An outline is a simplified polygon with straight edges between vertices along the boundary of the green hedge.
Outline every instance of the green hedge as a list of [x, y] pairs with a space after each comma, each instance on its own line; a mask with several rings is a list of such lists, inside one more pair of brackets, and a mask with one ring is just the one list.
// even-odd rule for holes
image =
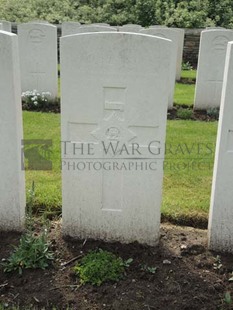
[[70, 20], [77, 21], [84, 23], [106, 22], [112, 25], [120, 25], [128, 23], [136, 23], [145, 26], [156, 24], [160, 24], [184, 28], [200, 28], [208, 26], [217, 26], [233, 28], [233, 0], [191, 0], [187, 1], [171, 0], [78, 0], [0, 0], [0, 19], [5, 19], [14, 22], [25, 22], [37, 19], [46, 20], [52, 23], [59, 23]]

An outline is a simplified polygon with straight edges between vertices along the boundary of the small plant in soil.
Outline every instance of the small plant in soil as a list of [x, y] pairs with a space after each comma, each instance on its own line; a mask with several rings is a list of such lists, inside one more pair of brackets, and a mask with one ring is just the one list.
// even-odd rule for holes
[[193, 68], [193, 66], [189, 63], [191, 62], [183, 62], [182, 65], [182, 70], [192, 70]]
[[190, 109], [179, 108], [177, 111], [177, 117], [184, 120], [191, 119], [193, 114], [193, 111]]
[[207, 110], [207, 116], [216, 120], [220, 119], [219, 118], [219, 108], [210, 108], [208, 109]]
[[231, 296], [231, 293], [230, 292], [226, 292], [224, 296], [224, 300], [226, 304], [231, 305], [233, 304], [233, 300]]
[[148, 273], [155, 274], [155, 273], [157, 269], [157, 267], [151, 267], [147, 265], [141, 265], [141, 270], [147, 272]]
[[100, 249], [97, 251], [92, 251], [82, 258], [74, 268], [75, 274], [79, 277], [81, 285], [88, 283], [99, 286], [107, 281], [117, 281], [122, 278], [125, 271], [125, 266], [129, 266], [132, 261], [131, 259], [125, 262], [119, 257], [110, 252]]
[[219, 271], [223, 266], [221, 260], [221, 258], [218, 254], [215, 259], [215, 261], [213, 265], [214, 270], [215, 270]]
[[44, 269], [48, 267], [51, 260], [53, 260], [53, 252], [49, 251], [50, 243], [47, 236], [47, 228], [43, 226], [43, 231], [39, 233], [34, 233], [34, 221], [32, 215], [32, 209], [35, 193], [34, 183], [33, 181], [32, 188], [30, 191], [30, 202], [28, 206], [27, 214], [26, 219], [26, 232], [21, 236], [18, 247], [14, 247], [14, 251], [7, 260], [3, 264], [4, 272], [8, 272], [17, 271], [22, 275], [23, 269], [38, 269], [36, 268]]

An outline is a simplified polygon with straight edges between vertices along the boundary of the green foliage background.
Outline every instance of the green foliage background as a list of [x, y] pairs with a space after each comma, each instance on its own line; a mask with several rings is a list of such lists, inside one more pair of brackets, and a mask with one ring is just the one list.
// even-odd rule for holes
[[38, 19], [41, 20], [46, 20], [52, 23], [59, 23], [70, 20], [74, 21], [78, 21], [82, 23], [89, 23], [104, 22], [113, 25], [120, 25], [128, 23], [136, 23], [145, 26], [156, 24], [178, 27], [189, 28], [199, 28], [209, 26], [217, 26], [229, 28], [233, 28], [233, 0], [191, 0], [187, 1], [173, 0], [0, 0], [0, 19], [5, 19], [14, 22], [25, 22]]

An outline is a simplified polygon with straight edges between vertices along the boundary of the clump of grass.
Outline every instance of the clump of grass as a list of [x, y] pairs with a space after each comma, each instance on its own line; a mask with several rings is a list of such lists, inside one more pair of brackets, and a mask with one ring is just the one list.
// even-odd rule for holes
[[120, 257], [116, 257], [113, 253], [99, 249], [98, 251], [92, 251], [85, 256], [81, 260], [74, 268], [75, 274], [80, 278], [80, 284], [84, 284], [88, 283], [99, 286], [107, 281], [116, 281], [120, 280], [123, 276], [126, 267], [128, 267], [132, 260], [129, 260], [125, 262]]
[[190, 109], [179, 108], [177, 111], [177, 117], [184, 120], [191, 119], [192, 119], [193, 111]]

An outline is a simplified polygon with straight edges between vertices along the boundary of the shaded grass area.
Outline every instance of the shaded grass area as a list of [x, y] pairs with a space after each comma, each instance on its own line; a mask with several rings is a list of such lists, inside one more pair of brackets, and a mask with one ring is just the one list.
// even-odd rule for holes
[[[208, 213], [211, 185], [215, 143], [217, 127], [217, 122], [181, 121], [168, 121], [167, 126], [167, 150], [165, 159], [165, 167], [162, 210], [162, 216], [173, 222], [188, 224], [193, 223], [194, 226], [199, 226], [200, 223], [206, 223]], [[60, 114], [32, 112], [23, 112], [24, 120], [24, 131], [25, 139], [52, 139], [53, 143], [51, 158], [53, 165], [53, 171], [26, 171], [26, 178], [27, 198], [29, 198], [28, 192], [31, 187], [32, 181], [35, 181], [35, 209], [38, 213], [45, 210], [49, 216], [61, 213], [61, 190], [60, 147]]]

